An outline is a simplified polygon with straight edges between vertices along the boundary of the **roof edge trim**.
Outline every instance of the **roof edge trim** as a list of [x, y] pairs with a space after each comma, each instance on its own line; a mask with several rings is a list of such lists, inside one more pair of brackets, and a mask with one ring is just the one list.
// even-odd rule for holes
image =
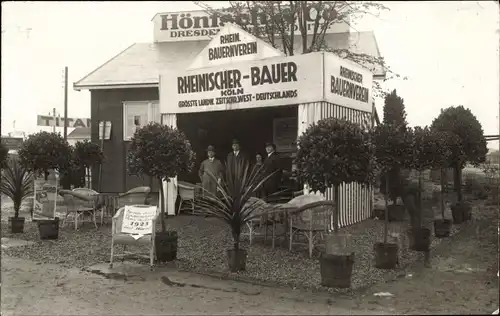
[[91, 85], [93, 84], [85, 85], [74, 85], [73, 89], [76, 91], [87, 90], [93, 90], [114, 89], [119, 89], [140, 88], [156, 88], [160, 87], [158, 82], [155, 83], [143, 83], [113, 84], [97, 84]]

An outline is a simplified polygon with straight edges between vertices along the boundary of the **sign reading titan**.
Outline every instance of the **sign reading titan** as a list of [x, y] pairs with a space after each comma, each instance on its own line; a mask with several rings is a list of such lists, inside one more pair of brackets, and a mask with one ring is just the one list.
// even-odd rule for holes
[[[227, 23], [233, 23], [251, 29], [258, 27], [261, 34], [266, 33], [266, 26], [270, 23], [268, 15], [255, 9], [235, 15], [226, 10], [210, 13], [202, 10], [183, 12], [161, 13], [156, 15], [154, 19], [155, 25], [155, 41], [159, 42], [168, 41], [179, 41], [208, 40], [216, 35], [223, 26]], [[338, 14], [336, 10], [327, 6], [318, 13], [312, 4], [305, 9], [305, 15], [307, 22], [307, 30], [308, 34], [313, 34], [316, 17], [320, 14], [319, 28], [326, 21], [331, 21], [336, 18]], [[349, 29], [348, 23], [342, 23], [336, 22], [330, 24], [325, 33], [332, 33], [347, 32]], [[296, 35], [300, 35], [301, 33], [297, 19], [294, 29]], [[283, 15], [277, 15], [276, 18], [283, 19]], [[279, 35], [278, 29], [276, 35]]]

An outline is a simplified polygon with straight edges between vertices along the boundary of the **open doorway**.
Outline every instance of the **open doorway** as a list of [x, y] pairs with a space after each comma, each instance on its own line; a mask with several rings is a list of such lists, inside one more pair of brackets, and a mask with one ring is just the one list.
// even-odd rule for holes
[[[216, 157], [225, 162], [227, 155], [231, 150], [232, 139], [238, 139], [242, 149], [248, 156], [251, 162], [254, 163], [256, 153], [265, 154], [265, 142], [275, 142], [278, 146], [277, 150], [282, 159], [283, 170], [291, 170], [293, 157], [295, 150], [294, 146], [286, 146], [290, 139], [297, 139], [298, 105], [287, 106], [212, 112], [177, 114], [177, 127], [184, 132], [191, 143], [197, 157], [195, 168], [190, 174], [179, 175], [179, 179], [193, 183], [199, 182], [197, 172], [201, 162], [206, 158], [206, 149], [210, 144], [216, 147]], [[287, 118], [295, 124], [288, 124], [288, 130], [283, 130], [281, 122]], [[283, 140], [285, 140], [285, 146], [281, 146]]]

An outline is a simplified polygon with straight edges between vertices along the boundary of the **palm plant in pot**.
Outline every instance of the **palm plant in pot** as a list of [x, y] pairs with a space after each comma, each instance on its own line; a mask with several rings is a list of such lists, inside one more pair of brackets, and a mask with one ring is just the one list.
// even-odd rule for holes
[[[31, 135], [23, 142], [18, 152], [21, 164], [28, 170], [37, 175], [43, 174], [46, 181], [50, 169], [59, 171], [66, 170], [71, 162], [71, 148], [67, 141], [58, 133], [39, 132]], [[52, 213], [47, 219], [37, 220], [41, 240], [42, 239], [57, 239], [59, 231], [59, 219], [55, 214], [55, 207]]]
[[[184, 172], [190, 172], [194, 166], [195, 156], [190, 143], [184, 134], [176, 128], [156, 123], [151, 123], [135, 131], [131, 141], [128, 156], [128, 170], [130, 174], [137, 175], [145, 175], [156, 178], [160, 183], [159, 187], [162, 200], [166, 201], [168, 197], [165, 197], [162, 182], [169, 181]], [[160, 212], [161, 232], [155, 234], [155, 243], [156, 257], [159, 262], [163, 262], [175, 260], [177, 255], [178, 235], [176, 231], [168, 230], [166, 225], [165, 214], [165, 203], [160, 203]]]
[[0, 187], [0, 193], [8, 197], [12, 200], [14, 209], [14, 217], [9, 217], [9, 221], [11, 229], [11, 233], [22, 233], [24, 229], [25, 217], [19, 217], [19, 213], [23, 200], [32, 195], [33, 193], [33, 180], [32, 173], [30, 172], [21, 165], [17, 158], [10, 158], [5, 163], [5, 167], [2, 172]]
[[[364, 132], [359, 126], [344, 119], [327, 118], [312, 125], [298, 138], [298, 151], [295, 160], [297, 167], [297, 175], [300, 182], [307, 183], [312, 190], [324, 193], [328, 188], [333, 187], [336, 206], [334, 234], [327, 237], [327, 252], [321, 254], [320, 260], [322, 285], [329, 287], [336, 287], [341, 288], [350, 287], [353, 264], [355, 259], [354, 252], [349, 250], [346, 244], [341, 241], [346, 239], [338, 232], [339, 186], [344, 183], [352, 183], [369, 184], [373, 179], [372, 156], [372, 147], [369, 134]], [[337, 247], [328, 244], [335, 243]]]
[[376, 127], [372, 134], [372, 141], [374, 148], [375, 166], [385, 175], [381, 179], [381, 187], [385, 187], [384, 194], [385, 205], [384, 228], [384, 237], [383, 242], [378, 242], [374, 244], [375, 260], [375, 267], [382, 269], [391, 269], [395, 268], [398, 261], [398, 243], [388, 243], [389, 214], [388, 197], [390, 194], [390, 181], [387, 173], [393, 170], [399, 170], [400, 167], [406, 165], [406, 161], [411, 149], [411, 139], [407, 129], [402, 130], [399, 127], [392, 124], [384, 124]]
[[265, 215], [269, 216], [281, 211], [278, 206], [267, 204], [264, 200], [254, 197], [268, 179], [272, 177], [274, 173], [265, 175], [262, 166], [251, 171], [248, 163], [238, 163], [231, 166], [226, 166], [224, 176], [219, 182], [215, 175], [210, 174], [217, 186], [217, 195], [204, 190], [204, 194], [195, 200], [196, 207], [199, 214], [219, 219], [228, 225], [231, 231], [233, 242], [233, 247], [227, 250], [228, 265], [230, 272], [244, 271], [246, 267], [247, 251], [240, 247], [240, 236], [243, 227], [252, 220], [256, 218], [260, 218]]

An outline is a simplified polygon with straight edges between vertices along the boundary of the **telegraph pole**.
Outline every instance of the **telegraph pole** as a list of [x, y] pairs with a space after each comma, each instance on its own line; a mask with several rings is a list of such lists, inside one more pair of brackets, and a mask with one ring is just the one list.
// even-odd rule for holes
[[68, 67], [66, 66], [64, 70], [64, 138], [66, 141], [67, 137], [67, 128], [68, 108]]
[[57, 122], [56, 119], [56, 108], [53, 108], [53, 120], [54, 124], [53, 129], [53, 133], [57, 132], [56, 131]]

